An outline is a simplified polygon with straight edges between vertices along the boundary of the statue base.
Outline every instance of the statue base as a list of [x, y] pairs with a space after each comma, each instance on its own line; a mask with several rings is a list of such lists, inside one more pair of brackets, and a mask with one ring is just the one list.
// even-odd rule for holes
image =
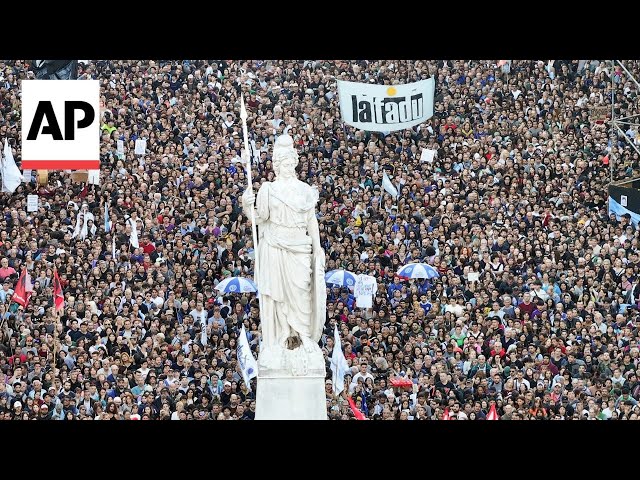
[[258, 377], [256, 403], [256, 420], [327, 420], [327, 414], [325, 390], [326, 367], [323, 354], [318, 345], [307, 339], [302, 345], [292, 351], [279, 346], [266, 347], [260, 354], [258, 360]]

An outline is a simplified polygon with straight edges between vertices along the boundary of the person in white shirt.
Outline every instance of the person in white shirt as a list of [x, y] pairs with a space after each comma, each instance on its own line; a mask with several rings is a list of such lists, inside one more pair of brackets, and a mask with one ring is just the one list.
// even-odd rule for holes
[[614, 371], [612, 378], [611, 376], [610, 378], [612, 382], [612, 387], [622, 387], [627, 379], [622, 375], [621, 369], [617, 368]]
[[360, 364], [358, 373], [357, 373], [352, 377], [351, 384], [353, 386], [357, 385], [358, 379], [362, 378], [364, 382], [368, 378], [374, 380], [374, 376], [368, 371], [368, 364], [366, 361], [362, 361]]
[[549, 297], [549, 296], [541, 287], [541, 285], [539, 281], [535, 281], [532, 285], [531, 295], [533, 300], [537, 298], [543, 300], [541, 301], [546, 301]]
[[492, 306], [492, 310], [487, 314], [487, 318], [497, 317], [502, 321], [505, 315], [505, 311], [501, 310], [500, 306], [498, 302], [493, 302]]
[[206, 323], [208, 314], [206, 310], [204, 310], [202, 302], [198, 302], [195, 309], [191, 310], [190, 314], [193, 318], [194, 319], [194, 323], [199, 324]]

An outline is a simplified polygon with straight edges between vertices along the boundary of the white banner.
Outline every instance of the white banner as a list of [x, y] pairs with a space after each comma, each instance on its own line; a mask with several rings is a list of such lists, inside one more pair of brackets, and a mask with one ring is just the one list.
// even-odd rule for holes
[[434, 92], [435, 84], [434, 78], [402, 85], [375, 85], [355, 82], [337, 81], [341, 113], [344, 122], [357, 128], [369, 131], [384, 132], [391, 132], [409, 128], [424, 122], [433, 115]]

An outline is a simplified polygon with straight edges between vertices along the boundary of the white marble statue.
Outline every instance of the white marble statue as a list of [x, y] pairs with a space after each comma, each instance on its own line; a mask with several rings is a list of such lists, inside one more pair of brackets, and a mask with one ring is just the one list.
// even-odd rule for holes
[[319, 195], [316, 189], [297, 179], [295, 169], [299, 160], [290, 135], [281, 135], [275, 142], [272, 161], [276, 177], [275, 181], [262, 183], [256, 197], [249, 188], [243, 195], [243, 209], [249, 218], [256, 202], [254, 213], [258, 232], [256, 255], [255, 279], [258, 287], [262, 338], [258, 360], [258, 385], [256, 395], [256, 420], [278, 419], [319, 420], [327, 418], [324, 384], [326, 373], [324, 357], [318, 345], [326, 316], [326, 288], [324, 280], [325, 256], [321, 247], [318, 224], [315, 214]]
[[[322, 332], [326, 313], [326, 293], [324, 279], [325, 255], [321, 246], [316, 211], [316, 205], [319, 197], [317, 189], [297, 179], [295, 169], [298, 163], [298, 156], [291, 137], [285, 134], [278, 137], [274, 146], [272, 162], [276, 178], [273, 182], [264, 182], [258, 191], [255, 215], [258, 232], [257, 259], [255, 277], [260, 295], [260, 313], [263, 337], [261, 351], [272, 349], [294, 350], [303, 345], [308, 352], [315, 351]], [[248, 188], [243, 195], [243, 209], [248, 217], [257, 198]]]

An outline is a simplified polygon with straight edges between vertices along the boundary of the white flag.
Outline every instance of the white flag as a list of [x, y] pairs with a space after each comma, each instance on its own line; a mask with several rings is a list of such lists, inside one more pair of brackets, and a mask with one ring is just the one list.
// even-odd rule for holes
[[258, 367], [257, 362], [250, 349], [245, 330], [244, 324], [243, 323], [238, 341], [237, 352], [237, 358], [243, 379], [250, 391], [250, 379], [256, 377], [258, 374]]
[[335, 325], [334, 332], [334, 346], [331, 359], [331, 369], [333, 373], [332, 379], [334, 395], [338, 395], [345, 389], [344, 382], [344, 377], [349, 369], [349, 367], [341, 347], [340, 337], [337, 324]]
[[208, 342], [207, 331], [207, 319], [205, 315], [204, 314], [201, 318], [201, 342], [203, 346], [207, 346]]
[[250, 150], [252, 154], [252, 161], [253, 165], [259, 165], [260, 159], [260, 153], [261, 153], [257, 148], [256, 144], [254, 140], [250, 140]]
[[7, 192], [14, 193], [17, 188], [22, 182], [22, 176], [20, 171], [16, 165], [13, 156], [12, 151], [9, 145], [6, 136], [3, 150], [4, 158], [2, 165], [2, 191]]
[[135, 248], [139, 248], [139, 244], [137, 228], [137, 223], [133, 218], [129, 218], [129, 222], [131, 226], [130, 244]]
[[391, 195], [395, 198], [397, 198], [398, 194], [398, 192], [396, 188], [392, 183], [387, 174], [385, 170], [383, 170], [383, 176], [382, 185], [385, 191]]

